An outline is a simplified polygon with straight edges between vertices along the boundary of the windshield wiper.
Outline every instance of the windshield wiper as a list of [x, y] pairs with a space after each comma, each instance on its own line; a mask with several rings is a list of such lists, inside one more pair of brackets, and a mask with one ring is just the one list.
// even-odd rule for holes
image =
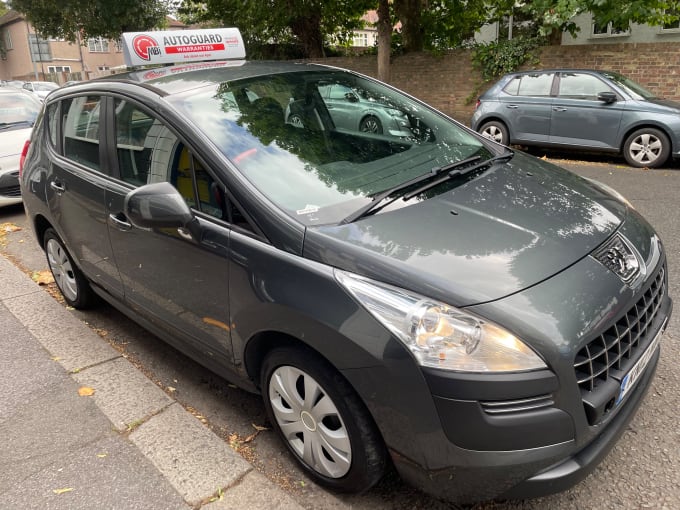
[[[480, 162], [481, 156], [473, 156], [469, 158], [438, 167], [434, 167], [431, 171], [388, 189], [375, 195], [372, 201], [343, 219], [339, 224], [345, 224], [353, 222], [369, 214], [374, 213], [401, 197], [406, 201], [415, 196], [454, 177], [466, 175], [477, 170], [488, 167], [500, 160], [509, 160], [515, 154], [511, 151]], [[411, 192], [401, 195], [392, 196], [421, 182], [427, 181], [446, 172], [446, 175], [432, 181]], [[464, 167], [471, 164], [473, 166]]]
[[371, 201], [342, 220], [339, 224], [344, 224], [351, 223], [361, 218], [386, 206], [400, 196], [397, 196], [388, 201], [385, 200], [392, 195], [400, 191], [432, 178], [447, 170], [475, 162], [482, 158], [479, 156], [474, 156], [460, 161], [454, 162], [447, 165], [432, 168], [430, 172], [426, 173], [387, 189], [374, 195]]
[[[514, 152], [510, 151], [488, 159], [469, 167], [461, 169], [454, 169], [450, 171], [445, 175], [438, 179], [427, 183], [419, 188], [403, 195], [402, 198], [406, 201], [421, 193], [453, 178], [468, 175], [479, 170], [485, 170], [489, 168], [498, 161], [504, 161], [509, 160], [514, 156]], [[445, 166], [443, 171], [450, 170], [450, 167]]]

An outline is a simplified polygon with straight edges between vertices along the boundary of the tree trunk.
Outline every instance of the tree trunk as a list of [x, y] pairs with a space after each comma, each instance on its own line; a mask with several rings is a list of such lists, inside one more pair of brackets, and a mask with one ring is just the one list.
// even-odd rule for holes
[[385, 82], [390, 82], [390, 61], [391, 47], [392, 25], [389, 4], [389, 0], [379, 0], [377, 12], [378, 16], [377, 26], [378, 38], [378, 79]]
[[304, 54], [308, 58], [321, 58], [324, 56], [323, 45], [323, 38], [320, 27], [321, 17], [320, 13], [311, 12], [306, 15], [292, 19], [290, 25], [291, 30], [301, 43]]
[[395, 12], [401, 24], [401, 30], [403, 46], [405, 51], [422, 51], [424, 46], [424, 37], [421, 18], [421, 12], [423, 5], [423, 0], [394, 0], [394, 6]]

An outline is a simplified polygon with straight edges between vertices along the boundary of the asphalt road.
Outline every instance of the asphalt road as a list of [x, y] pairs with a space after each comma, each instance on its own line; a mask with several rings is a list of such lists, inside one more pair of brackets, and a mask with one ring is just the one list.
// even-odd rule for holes
[[[75, 313], [137, 365], [145, 374], [192, 412], [207, 423], [259, 470], [286, 489], [304, 508], [396, 509], [439, 509], [458, 508], [433, 499], [404, 484], [394, 475], [389, 475], [377, 487], [365, 494], [351, 496], [332, 494], [317, 486], [304, 476], [273, 432], [255, 428], [267, 425], [260, 397], [242, 391], [188, 359], [108, 306], [102, 305], [95, 310]], [[615, 448], [590, 477], [566, 492], [537, 500], [487, 503], [474, 506], [474, 510], [507, 509], [673, 509], [680, 509], [680, 434], [677, 417], [680, 406], [680, 378], [676, 361], [680, 356], [680, 313], [677, 309], [663, 340], [661, 359], [654, 382], [636, 417]], [[665, 244], [669, 260], [670, 293], [677, 298], [680, 294], [680, 166], [677, 162], [660, 170], [632, 169], [615, 160], [579, 157], [580, 161], [556, 158], [551, 161], [579, 174], [597, 179], [620, 191], [656, 228]], [[26, 224], [23, 207], [0, 208], [0, 224], [17, 225], [21, 230], [0, 235], [0, 251], [28, 273], [48, 269], [45, 260]]]

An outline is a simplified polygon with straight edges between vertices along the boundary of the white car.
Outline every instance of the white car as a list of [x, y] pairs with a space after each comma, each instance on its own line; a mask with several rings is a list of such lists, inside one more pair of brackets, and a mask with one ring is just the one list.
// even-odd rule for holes
[[59, 85], [53, 82], [45, 81], [30, 81], [23, 84], [23, 89], [27, 90], [33, 93], [37, 96], [40, 101], [44, 101], [45, 97], [52, 91], [60, 87]]
[[19, 181], [19, 162], [24, 144], [30, 137], [33, 125], [42, 105], [40, 101], [32, 94], [19, 89], [4, 87], [0, 89], [0, 207], [22, 202]]

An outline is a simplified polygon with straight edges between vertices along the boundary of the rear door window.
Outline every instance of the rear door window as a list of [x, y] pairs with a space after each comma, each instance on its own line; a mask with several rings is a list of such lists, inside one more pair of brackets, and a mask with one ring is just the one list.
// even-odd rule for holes
[[102, 96], [82, 96], [65, 100], [62, 105], [62, 116], [63, 150], [64, 156], [95, 170], [99, 170], [101, 166], [99, 149], [100, 115], [102, 108]]
[[523, 75], [514, 78], [503, 90], [510, 95], [521, 96], [547, 97], [551, 95], [554, 73], [535, 73], [537, 74]]

